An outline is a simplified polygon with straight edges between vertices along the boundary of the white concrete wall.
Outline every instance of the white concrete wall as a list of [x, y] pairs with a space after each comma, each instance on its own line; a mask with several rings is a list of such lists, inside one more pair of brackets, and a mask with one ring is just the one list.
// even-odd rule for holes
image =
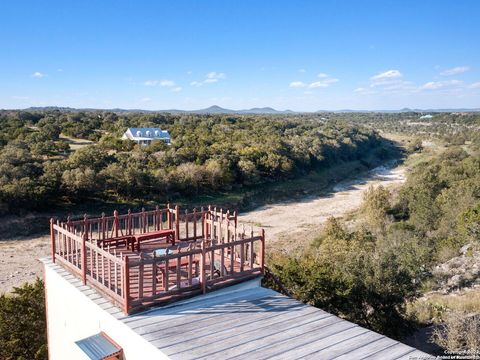
[[169, 358], [120, 321], [102, 309], [78, 289], [71, 284], [47, 264], [45, 268], [45, 276], [47, 307], [49, 360], [84, 360], [88, 358], [84, 353], [74, 342], [103, 331], [124, 349], [124, 360], [165, 359]]

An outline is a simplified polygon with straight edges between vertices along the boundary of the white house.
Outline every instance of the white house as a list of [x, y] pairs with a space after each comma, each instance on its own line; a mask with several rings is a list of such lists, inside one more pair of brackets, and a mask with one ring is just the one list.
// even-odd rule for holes
[[122, 139], [126, 140], [127, 139], [135, 142], [142, 145], [150, 145], [153, 140], [159, 140], [163, 141], [169, 145], [171, 141], [170, 133], [166, 130], [162, 130], [161, 128], [128, 128], [124, 134], [123, 133]]

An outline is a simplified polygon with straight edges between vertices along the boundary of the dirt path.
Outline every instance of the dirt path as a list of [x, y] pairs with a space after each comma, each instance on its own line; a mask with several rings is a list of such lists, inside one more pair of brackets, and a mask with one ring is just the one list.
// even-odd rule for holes
[[50, 250], [50, 246], [49, 235], [35, 238], [22, 240], [9, 240], [0, 242], [0, 293], [8, 291], [14, 286], [18, 286], [25, 282], [34, 280], [37, 276], [43, 278], [43, 267], [38, 259], [49, 254]]
[[[340, 216], [347, 212], [358, 208], [362, 200], [362, 193], [368, 186], [382, 184], [386, 186], [403, 183], [404, 179], [405, 168], [401, 167], [390, 169], [380, 167], [371, 171], [368, 176], [338, 183], [331, 189], [331, 193], [327, 195], [306, 198], [300, 201], [274, 204], [261, 207], [256, 210], [239, 215], [239, 222], [265, 227], [267, 240], [270, 244], [287, 251], [309, 243], [316, 235], [327, 218], [331, 216]], [[49, 237], [45, 235], [21, 240], [0, 241], [0, 293], [11, 290], [12, 287], [43, 276], [42, 264], [37, 259], [49, 255], [50, 248]]]
[[245, 223], [265, 228], [267, 242], [279, 249], [287, 251], [306, 245], [315, 238], [324, 222], [331, 216], [339, 217], [347, 212], [357, 209], [361, 205], [363, 191], [371, 185], [376, 186], [380, 185], [391, 186], [400, 184], [405, 181], [405, 167], [399, 167], [393, 168], [379, 167], [370, 171], [366, 177], [340, 182], [333, 187], [331, 193], [324, 196], [306, 198], [303, 201], [273, 204], [261, 207], [248, 213], [240, 214], [239, 221]]

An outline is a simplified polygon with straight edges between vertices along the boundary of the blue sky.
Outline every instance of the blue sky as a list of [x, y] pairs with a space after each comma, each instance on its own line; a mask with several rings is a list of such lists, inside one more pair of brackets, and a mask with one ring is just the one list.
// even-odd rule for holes
[[20, 108], [51, 105], [76, 107], [166, 109], [197, 109], [215, 104], [234, 109], [269, 106], [300, 111], [347, 109], [374, 109], [480, 107], [480, 0], [364, 1], [265, 1], [243, 0], [139, 1], [49, 0], [41, 1], [3, 0], [0, 4], [0, 108]]

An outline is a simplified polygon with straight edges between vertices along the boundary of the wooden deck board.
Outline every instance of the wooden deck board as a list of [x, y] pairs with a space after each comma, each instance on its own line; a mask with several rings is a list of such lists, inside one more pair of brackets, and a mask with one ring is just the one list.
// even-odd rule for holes
[[126, 325], [172, 359], [260, 359], [334, 359], [407, 359], [411, 357], [424, 357], [428, 355], [396, 341], [339, 318], [324, 311], [301, 303], [269, 289], [260, 287], [258, 279], [236, 285], [134, 315], [123, 315], [119, 308], [110, 304], [93, 289], [83, 286], [83, 283], [57, 265], [45, 260], [46, 265], [51, 266], [79, 291], [97, 305]]
[[257, 347], [251, 346], [255, 344], [246, 344], [240, 348], [229, 351], [233, 358], [238, 359], [242, 359], [246, 355], [246, 351], [257, 359], [266, 359], [272, 357], [277, 357], [290, 350], [297, 350], [307, 346], [314, 341], [318, 341], [328, 343], [332, 342], [332, 337], [340, 334], [343, 336], [350, 336], [357, 335], [360, 330], [355, 330], [360, 328], [351, 323], [345, 322], [338, 318], [332, 316], [332, 319], [325, 321], [298, 327], [294, 327], [289, 331], [278, 335], [274, 333], [264, 337], [262, 342], [255, 342]]
[[[299, 313], [295, 312], [290, 319], [286, 319], [281, 313], [273, 313], [270, 317], [264, 318], [262, 313], [246, 317], [232, 316], [222, 327], [222, 332], [218, 335], [224, 336], [224, 331], [233, 331], [233, 336], [239, 335], [248, 330], [250, 324], [257, 324], [256, 320], [262, 318], [262, 327], [269, 326], [275, 326], [287, 320], [292, 320], [301, 319], [302, 316], [306, 316], [310, 315], [306, 312]], [[200, 340], [204, 340], [202, 338], [218, 331], [218, 323], [214, 318], [212, 322], [198, 329], [190, 330], [185, 331], [186, 335], [191, 341]], [[176, 339], [171, 339], [169, 344], [164, 348], [168, 351], [168, 348], [177, 346], [184, 341]], [[155, 346], [161, 346], [160, 342], [164, 340], [160, 339], [152, 342]], [[168, 340], [168, 335], [165, 339]]]
[[361, 329], [355, 336], [352, 332], [352, 336], [346, 339], [343, 336], [337, 339], [333, 338], [330, 344], [326, 345], [322, 349], [318, 349], [318, 345], [315, 341], [310, 344], [299, 349], [295, 349], [281, 355], [286, 356], [292, 359], [335, 358], [351, 351], [365, 345], [371, 345], [378, 346], [374, 343], [380, 340], [382, 336], [366, 329]]
[[406, 357], [408, 359], [409, 354], [413, 353], [416, 350], [401, 343], [397, 342], [396, 344], [390, 347], [383, 349], [377, 349], [381, 350], [364, 358], [366, 359], [379, 360], [394, 360], [404, 358]]
[[372, 343], [366, 343], [341, 355], [336, 359], [341, 360], [359, 359], [368, 358], [368, 356], [376, 353], [380, 349], [388, 348], [397, 344], [397, 342], [389, 338], [379, 335], [380, 337], [374, 347]]
[[387, 355], [391, 358], [417, 353], [415, 349], [322, 311], [279, 294], [269, 289], [258, 287], [241, 291], [234, 291], [235, 286], [217, 292], [217, 296], [197, 297], [184, 303], [180, 302], [168, 307], [155, 309], [147, 313], [125, 318], [125, 323], [172, 359], [253, 359], [282, 359], [315, 358], [327, 359], [338, 357], [349, 360], [349, 353], [357, 358], [373, 356], [383, 360]]
[[[256, 318], [268, 319], [270, 317], [282, 315], [282, 313], [278, 311], [274, 311], [273, 307], [264, 307], [260, 311], [258, 308], [258, 302], [254, 301], [242, 303], [238, 305], [218, 305], [213, 308], [212, 311], [202, 311], [202, 313], [188, 315], [196, 321], [186, 322], [184, 317], [176, 318], [165, 321], [165, 327], [168, 327], [169, 331], [169, 335], [173, 334], [178, 331], [181, 332], [190, 332], [194, 331], [198, 328], [204, 328], [212, 323], [218, 323], [218, 321], [224, 321], [224, 325], [223, 329], [229, 328], [234, 323], [238, 323], [245, 319], [250, 319], [251, 322]], [[273, 305], [277, 307], [282, 306], [286, 311], [287, 307], [293, 310], [289, 304], [284, 303], [278, 304]], [[271, 315], [269, 317], [265, 317], [263, 312], [269, 311]], [[296, 311], [290, 311], [293, 316]], [[250, 316], [242, 316], [242, 314], [247, 314]], [[156, 330], [163, 330], [156, 327]]]
[[145, 320], [145, 323], [152, 323], [152, 317], [156, 317], [159, 324], [157, 326], [161, 327], [161, 322], [177, 317], [182, 317], [186, 315], [203, 311], [210, 311], [215, 310], [217, 306], [223, 307], [227, 307], [247, 297], [251, 294], [254, 294], [254, 297], [258, 297], [258, 289], [248, 289], [243, 292], [239, 292], [235, 294], [220, 294], [214, 298], [208, 297], [198, 297], [196, 301], [183, 302], [180, 308], [179, 303], [161, 308], [157, 308], [146, 312], [135, 315], [131, 315], [126, 318], [124, 322], [134, 329], [141, 321]]
[[327, 323], [334, 321], [331, 315], [306, 313], [302, 314], [296, 314], [296, 317], [287, 317], [283, 319], [287, 313], [268, 320], [263, 317], [255, 321], [245, 322], [240, 326], [225, 328], [223, 326], [219, 329], [218, 323], [211, 323], [208, 328], [209, 332], [203, 336], [199, 336], [186, 342], [179, 342], [161, 348], [168, 354], [191, 354], [199, 357], [203, 355], [209, 356], [213, 349], [201, 349], [202, 345], [205, 341], [218, 341], [218, 345], [215, 349], [215, 352], [219, 351], [230, 357], [228, 350], [232, 348], [238, 348], [246, 342], [250, 343], [252, 338], [256, 338], [265, 332], [265, 329], [275, 329], [274, 332], [279, 334], [289, 329], [294, 321], [297, 326], [307, 323], [317, 323], [321, 321]]

